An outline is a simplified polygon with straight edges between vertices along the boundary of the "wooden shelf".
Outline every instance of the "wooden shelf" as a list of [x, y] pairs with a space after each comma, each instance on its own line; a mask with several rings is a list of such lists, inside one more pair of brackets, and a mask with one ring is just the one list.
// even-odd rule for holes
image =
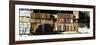
[[33, 18], [31, 19], [35, 19], [46, 20], [50, 20], [50, 18]]

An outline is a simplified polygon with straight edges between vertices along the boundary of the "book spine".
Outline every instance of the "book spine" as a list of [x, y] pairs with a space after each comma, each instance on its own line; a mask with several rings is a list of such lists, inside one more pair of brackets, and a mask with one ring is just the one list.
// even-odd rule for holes
[[56, 22], [55, 25], [55, 29], [53, 30], [58, 31], [58, 27], [57, 29], [58, 24]]
[[35, 18], [35, 13], [31, 13], [31, 17], [32, 19]]

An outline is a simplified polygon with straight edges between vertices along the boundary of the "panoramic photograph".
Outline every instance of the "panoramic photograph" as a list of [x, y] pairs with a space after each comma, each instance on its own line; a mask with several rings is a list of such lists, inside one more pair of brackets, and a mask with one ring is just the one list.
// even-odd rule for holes
[[64, 34], [88, 34], [88, 33], [90, 29], [90, 11], [73, 11], [65, 10], [67, 11], [61, 10], [50, 10], [36, 9], [28, 9], [20, 8], [19, 11], [19, 35], [49, 35]]

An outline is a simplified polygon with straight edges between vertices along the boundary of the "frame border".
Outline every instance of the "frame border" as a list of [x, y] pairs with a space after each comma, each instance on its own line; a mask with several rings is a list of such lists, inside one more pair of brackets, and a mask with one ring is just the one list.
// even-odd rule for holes
[[[33, 43], [39, 43], [48, 42], [52, 42], [65, 41], [71, 41], [80, 40], [84, 40], [95, 39], [95, 6], [93, 5], [84, 5], [70, 4], [66, 4], [52, 3], [48, 3], [44, 2], [46, 3], [42, 2], [35, 2], [21, 1], [9, 1], [9, 44], [20, 44]], [[38, 40], [34, 40], [20, 41], [15, 41], [15, 4], [19, 4], [28, 5], [36, 5], [47, 6], [51, 6], [64, 7], [71, 7], [84, 8], [92, 8], [93, 10], [93, 37], [85, 37], [71, 38], [66, 38], [52, 39]]]

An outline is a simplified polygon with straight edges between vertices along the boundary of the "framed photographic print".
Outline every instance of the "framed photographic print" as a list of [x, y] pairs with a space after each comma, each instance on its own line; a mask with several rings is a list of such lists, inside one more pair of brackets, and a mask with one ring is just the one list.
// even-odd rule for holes
[[10, 6], [9, 10], [10, 8], [9, 21], [9, 36], [10, 34], [9, 38], [10, 44], [17, 44], [32, 43], [36, 43], [49, 42], [64, 41], [82, 40], [93, 39], [95, 39], [95, 6], [93, 5], [82, 5], [70, 4], [66, 4], [50, 3], [36, 2], [32, 2], [16, 1], [10, 1], [10, 5], [8, 6]]

